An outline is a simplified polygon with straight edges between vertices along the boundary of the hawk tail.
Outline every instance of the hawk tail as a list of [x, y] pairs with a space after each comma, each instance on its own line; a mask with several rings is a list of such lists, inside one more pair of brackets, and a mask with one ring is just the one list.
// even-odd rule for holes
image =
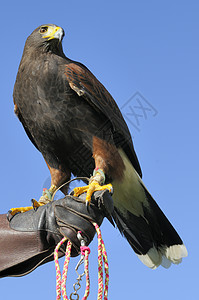
[[176, 231], [150, 194], [144, 185], [140, 177], [123, 151], [119, 151], [125, 166], [125, 170], [123, 180], [120, 182], [113, 182], [114, 194], [113, 193], [114, 207], [113, 218], [122, 235], [124, 235], [135, 252], [141, 261], [147, 266], [154, 269], [161, 265], [167, 268], [171, 265], [171, 263], [177, 264], [181, 262], [183, 257], [187, 257], [187, 250], [180, 237]]
[[166, 268], [169, 268], [171, 264], [179, 264], [182, 260], [182, 258], [187, 256], [187, 250], [180, 237], [174, 228], [164, 214], [145, 187], [143, 186], [144, 191], [147, 198], [148, 205], [143, 207], [143, 216], [137, 216], [128, 211], [120, 210], [115, 207], [113, 217], [122, 235], [124, 235], [140, 260], [147, 266], [152, 269], [156, 269], [160, 265]]

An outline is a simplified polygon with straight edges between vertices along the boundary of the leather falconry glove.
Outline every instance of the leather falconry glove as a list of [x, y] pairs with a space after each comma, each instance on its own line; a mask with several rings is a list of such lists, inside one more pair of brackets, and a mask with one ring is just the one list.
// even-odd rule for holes
[[[0, 215], [0, 277], [13, 276], [22, 276], [28, 274], [40, 265], [53, 260], [54, 249], [59, 241], [64, 237], [72, 242], [72, 248], [71, 255], [76, 256], [80, 254], [80, 242], [77, 237], [77, 232], [81, 231], [83, 236], [87, 238], [86, 246], [91, 242], [95, 234], [95, 229], [91, 222], [94, 221], [100, 226], [105, 216], [112, 222], [111, 214], [113, 210], [113, 202], [109, 192], [106, 190], [93, 193], [91, 204], [87, 210], [85, 203], [86, 193], [76, 197], [69, 195], [62, 199], [54, 201], [50, 203], [40, 207], [36, 210], [33, 209], [27, 212], [16, 214], [9, 221], [6, 214]], [[67, 240], [59, 251], [59, 257], [64, 256]]]

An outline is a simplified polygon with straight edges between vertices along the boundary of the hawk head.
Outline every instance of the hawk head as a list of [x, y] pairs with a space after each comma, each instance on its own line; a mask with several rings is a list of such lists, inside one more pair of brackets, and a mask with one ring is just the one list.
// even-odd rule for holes
[[35, 29], [27, 39], [25, 47], [27, 49], [33, 48], [34, 49], [39, 49], [46, 52], [63, 52], [62, 49], [62, 43], [61, 43], [64, 36], [64, 30], [60, 27], [56, 25], [52, 24], [44, 24], [46, 25], [42, 25]]

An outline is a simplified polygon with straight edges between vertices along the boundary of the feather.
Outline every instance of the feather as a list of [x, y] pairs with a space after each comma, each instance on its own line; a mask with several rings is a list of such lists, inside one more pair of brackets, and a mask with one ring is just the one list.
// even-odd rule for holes
[[170, 267], [171, 263], [178, 264], [182, 261], [182, 258], [187, 256], [187, 250], [181, 239], [176, 231], [159, 207], [144, 185], [140, 177], [123, 151], [119, 150], [121, 156], [125, 165], [124, 178], [122, 182], [113, 182], [114, 192], [113, 199], [114, 197], [114, 210], [113, 217], [120, 231], [126, 238], [140, 260], [147, 266], [152, 269], [156, 269], [160, 265], [166, 268]]

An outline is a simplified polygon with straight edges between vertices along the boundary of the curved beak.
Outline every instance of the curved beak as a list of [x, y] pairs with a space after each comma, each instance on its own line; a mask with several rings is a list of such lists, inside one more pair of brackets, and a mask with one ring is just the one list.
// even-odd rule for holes
[[63, 41], [62, 40], [64, 36], [64, 31], [61, 27], [57, 26], [58, 27], [49, 27], [48, 32], [48, 34], [44, 36], [43, 37], [43, 38], [47, 38], [49, 40], [54, 39], [58, 39], [59, 41]]

